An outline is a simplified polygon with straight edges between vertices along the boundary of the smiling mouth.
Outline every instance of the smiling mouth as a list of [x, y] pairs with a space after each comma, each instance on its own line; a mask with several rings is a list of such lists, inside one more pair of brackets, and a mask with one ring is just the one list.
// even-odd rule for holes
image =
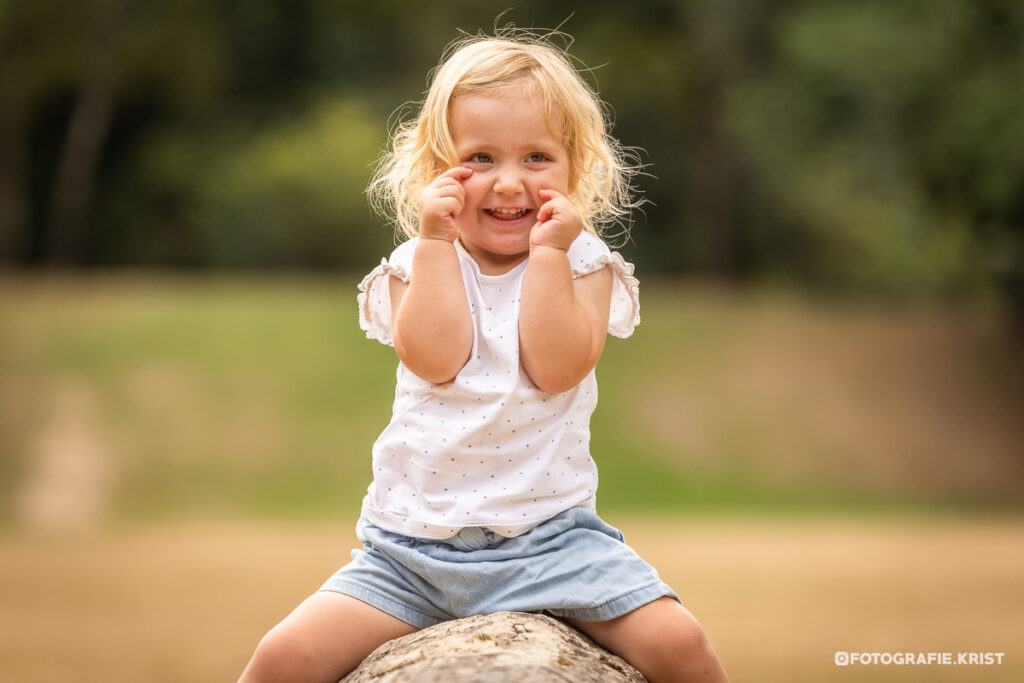
[[484, 209], [484, 212], [496, 219], [500, 220], [513, 221], [521, 219], [530, 213], [532, 209], [526, 209], [524, 208], [516, 209], [490, 208], [492, 209]]

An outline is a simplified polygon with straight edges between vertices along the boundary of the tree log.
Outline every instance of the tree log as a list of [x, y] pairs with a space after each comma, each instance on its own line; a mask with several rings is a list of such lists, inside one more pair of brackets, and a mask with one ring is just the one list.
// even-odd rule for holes
[[359, 667], [343, 679], [342, 683], [515, 683], [551, 682], [574, 683], [645, 683], [643, 676], [625, 661], [601, 648], [584, 635], [564, 623], [547, 616], [517, 612], [500, 612], [445, 622], [384, 644], [368, 656]]

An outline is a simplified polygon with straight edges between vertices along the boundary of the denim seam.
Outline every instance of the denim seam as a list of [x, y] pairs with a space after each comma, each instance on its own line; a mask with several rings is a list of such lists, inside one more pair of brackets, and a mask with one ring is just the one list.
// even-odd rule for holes
[[432, 571], [428, 563], [424, 560], [422, 556], [418, 556], [421, 572], [421, 577], [425, 576], [431, 586], [442, 595], [447, 603], [447, 610], [449, 614], [455, 614], [455, 607], [448, 591], [442, 588], [441, 583], [436, 577]]
[[[328, 582], [320, 589], [344, 594], [367, 603], [375, 607], [380, 607], [360, 598], [359, 593], [370, 594], [379, 600], [398, 609], [387, 613], [418, 628], [425, 628], [449, 620], [451, 617], [439, 617], [429, 614], [373, 588], [368, 587], [362, 584], [342, 579], [335, 579]], [[395, 613], [404, 611], [418, 615], [431, 623], [412, 623]]]
[[[558, 615], [587, 621], [592, 620], [605, 621], [630, 612], [662, 596], [673, 597], [678, 600], [674, 593], [668, 585], [659, 580], [630, 590], [593, 607], [579, 608], [555, 608], [547, 610]], [[651, 599], [636, 605], [630, 609], [613, 616], [604, 616], [605, 610], [611, 607], [610, 611], [615, 612], [615, 603], [624, 602], [638, 593], [648, 593], [652, 595]], [[593, 619], [596, 615], [599, 619]]]
[[[439, 592], [447, 603], [447, 614], [454, 615], [455, 609], [448, 592], [443, 589], [440, 582], [431, 570], [427, 560], [430, 556], [421, 549], [424, 543], [419, 543], [414, 547], [409, 547], [405, 550], [412, 555], [407, 558], [400, 558], [393, 555], [383, 548], [378, 548], [377, 553], [389, 563], [393, 572], [399, 571], [398, 567], [410, 572]], [[424, 599], [439, 607], [436, 601], [431, 599], [420, 590], [414, 587], [417, 593]], [[429, 540], [427, 543], [436, 543]]]

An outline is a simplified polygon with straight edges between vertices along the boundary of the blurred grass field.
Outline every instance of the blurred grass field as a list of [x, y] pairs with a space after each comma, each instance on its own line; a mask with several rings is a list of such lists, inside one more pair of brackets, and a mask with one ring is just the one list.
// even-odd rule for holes
[[[0, 283], [0, 515], [7, 520], [57, 524], [62, 519], [130, 519], [209, 515], [320, 517], [352, 514], [369, 479], [369, 447], [389, 417], [396, 361], [392, 349], [366, 339], [356, 323], [354, 276], [323, 279], [111, 275], [66, 277], [5, 277]], [[935, 507], [960, 509], [1019, 508], [1024, 501], [1024, 348], [992, 314], [964, 311], [825, 306], [780, 296], [745, 295], [657, 282], [642, 289], [643, 322], [629, 341], [611, 339], [598, 369], [601, 395], [593, 426], [593, 451], [602, 471], [600, 501], [607, 510], [861, 509]]]
[[[1024, 628], [1024, 348], [993, 313], [979, 310], [839, 305], [670, 282], [643, 283], [643, 323], [629, 341], [610, 340], [598, 371], [602, 395], [593, 426], [593, 450], [602, 472], [599, 508], [656, 565], [705, 624], [735, 680], [1012, 681], [1024, 674], [1019, 637]], [[393, 350], [365, 339], [356, 322], [354, 275], [333, 277], [173, 276], [142, 273], [62, 276], [5, 275], [0, 284], [0, 681], [229, 680], [236, 676], [259, 636], [346, 559], [361, 496], [369, 478], [369, 448], [389, 416], [395, 361]], [[1001, 667], [836, 668], [834, 650], [1006, 651]]]
[[[1024, 523], [1019, 520], [876, 520], [835, 518], [709, 517], [663, 518], [613, 514], [607, 518], [622, 528], [631, 544], [654, 565], [700, 619], [734, 681], [805, 683], [836, 681], [1014, 683], [1024, 678], [1024, 578]], [[223, 522], [157, 524], [111, 529], [66, 537], [17, 533], [0, 534], [0, 679], [23, 683], [166, 681], [170, 683], [201, 683], [236, 680], [261, 635], [345, 562], [355, 540], [350, 519], [335, 523]], [[835, 667], [834, 652], [1005, 652], [1001, 666]]]

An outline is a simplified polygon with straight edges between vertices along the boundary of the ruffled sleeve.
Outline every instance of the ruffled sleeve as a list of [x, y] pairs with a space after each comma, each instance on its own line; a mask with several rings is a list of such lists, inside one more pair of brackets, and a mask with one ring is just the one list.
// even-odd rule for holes
[[360, 328], [364, 330], [368, 338], [393, 346], [392, 317], [390, 294], [390, 277], [396, 277], [407, 283], [411, 273], [412, 257], [416, 239], [412, 239], [398, 246], [388, 259], [382, 259], [381, 263], [364, 277], [358, 287], [359, 291], [357, 298]]
[[606, 266], [610, 267], [614, 276], [608, 331], [611, 335], [621, 338], [629, 337], [640, 322], [639, 303], [639, 281], [633, 276], [634, 268], [633, 264], [626, 262], [618, 252], [612, 252], [604, 242], [594, 235], [584, 232], [575, 240], [568, 253], [574, 279], [597, 271]]

